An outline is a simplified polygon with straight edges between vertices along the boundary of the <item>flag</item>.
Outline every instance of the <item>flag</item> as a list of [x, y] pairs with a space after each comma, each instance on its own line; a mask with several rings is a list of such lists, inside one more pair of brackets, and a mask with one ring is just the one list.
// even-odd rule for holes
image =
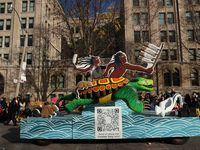
[[21, 74], [21, 81], [19, 82], [24, 83], [22, 82], [26, 81], [26, 77], [25, 73], [26, 67], [26, 62], [23, 62]]

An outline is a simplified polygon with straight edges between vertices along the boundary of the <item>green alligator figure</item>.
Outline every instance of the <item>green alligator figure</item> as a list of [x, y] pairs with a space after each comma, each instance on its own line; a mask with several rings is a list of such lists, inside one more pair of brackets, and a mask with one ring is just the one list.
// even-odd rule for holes
[[[140, 77], [139, 77], [137, 78], [136, 78], [131, 81], [125, 78], [107, 78], [95, 80], [92, 81], [93, 86], [88, 88], [81, 88], [83, 89], [79, 91], [78, 99], [77, 97], [78, 96], [73, 93], [71, 94], [66, 96], [60, 97], [55, 104], [56, 106], [62, 100], [72, 101], [64, 106], [67, 110], [67, 111], [71, 112], [79, 106], [83, 106], [87, 105], [105, 103], [114, 101], [120, 99], [124, 101], [131, 110], [138, 112], [143, 112], [144, 108], [144, 105], [142, 101], [138, 100], [138, 91], [147, 91], [149, 92], [153, 90], [153, 80]], [[96, 94], [99, 93], [101, 94]]]

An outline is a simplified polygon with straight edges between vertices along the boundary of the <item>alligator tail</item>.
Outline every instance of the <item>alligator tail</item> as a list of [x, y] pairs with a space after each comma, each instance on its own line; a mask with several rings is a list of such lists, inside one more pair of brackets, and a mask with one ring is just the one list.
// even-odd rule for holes
[[117, 91], [113, 94], [115, 96], [111, 97], [115, 99], [114, 100], [118, 99], [122, 99], [129, 107], [131, 109], [134, 111], [139, 112], [143, 112], [144, 106], [142, 101], [138, 100], [138, 97], [137, 90], [133, 87], [129, 85], [127, 85]]
[[74, 99], [75, 98], [74, 94], [70, 94], [59, 98], [55, 104], [55, 105], [59, 105], [57, 104], [62, 100], [69, 100], [70, 101]]

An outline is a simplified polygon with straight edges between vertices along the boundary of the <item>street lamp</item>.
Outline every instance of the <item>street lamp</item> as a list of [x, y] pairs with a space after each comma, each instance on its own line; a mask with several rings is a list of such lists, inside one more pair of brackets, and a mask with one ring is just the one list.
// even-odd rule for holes
[[20, 83], [21, 79], [21, 75], [23, 64], [23, 62], [25, 54], [26, 49], [25, 45], [27, 42], [27, 38], [26, 34], [28, 33], [26, 29], [22, 26], [21, 21], [21, 20], [18, 13], [12, 5], [11, 3], [11, 5], [8, 9], [8, 13], [9, 11], [11, 13], [13, 9], [15, 11], [17, 15], [22, 29], [22, 33], [24, 37], [24, 47], [21, 60], [20, 65], [19, 76], [18, 74], [17, 84], [15, 96], [16, 98], [18, 96], [19, 92]]

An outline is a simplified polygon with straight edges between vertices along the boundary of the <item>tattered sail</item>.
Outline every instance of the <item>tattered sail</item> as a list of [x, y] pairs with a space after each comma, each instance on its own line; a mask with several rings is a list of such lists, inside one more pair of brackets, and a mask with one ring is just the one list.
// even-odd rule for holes
[[138, 60], [143, 62], [147, 63], [147, 67], [145, 68], [149, 68], [154, 67], [158, 60], [160, 56], [164, 46], [164, 43], [161, 43], [160, 47], [157, 47], [156, 45], [146, 42], [145, 42], [143, 47], [142, 48], [138, 58]]

